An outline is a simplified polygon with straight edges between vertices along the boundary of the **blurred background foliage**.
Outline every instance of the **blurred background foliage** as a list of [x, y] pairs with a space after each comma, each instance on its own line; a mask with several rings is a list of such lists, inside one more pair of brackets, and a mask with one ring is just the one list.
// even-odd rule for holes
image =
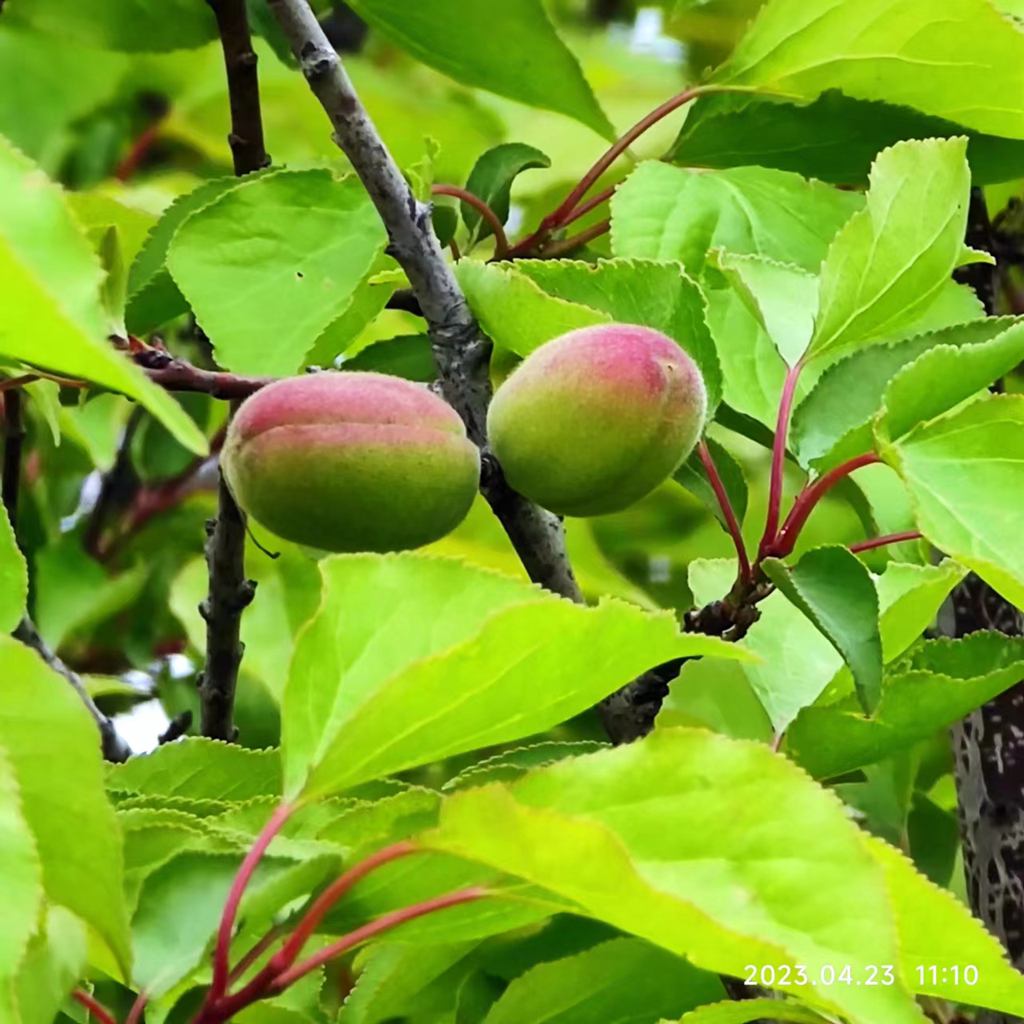
[[[104, 708], [115, 712], [136, 750], [152, 748], [171, 717], [195, 705], [195, 674], [204, 628], [196, 608], [207, 587], [201, 553], [205, 522], [214, 511], [215, 466], [195, 462], [160, 425], [113, 394], [91, 397], [42, 381], [31, 388], [30, 439], [21, 536], [33, 569], [32, 613], [47, 641], [84, 674]], [[39, 26], [20, 23], [15, 3], [0, 21], [0, 130], [72, 192], [74, 209], [99, 246], [110, 225], [117, 226], [121, 263], [129, 265], [155, 222], [172, 201], [206, 180], [230, 174], [228, 99], [218, 43], [169, 52], [107, 52], [71, 21]], [[508, 226], [511, 239], [524, 234], [558, 203], [608, 144], [596, 131], [568, 118], [465, 87], [412, 59], [339, 3], [320, 11], [372, 116], [402, 167], [436, 182], [464, 183], [479, 154], [504, 141], [526, 142], [550, 157], [550, 164], [516, 177]], [[754, 0], [684, 0], [641, 6], [627, 0], [554, 0], [549, 10], [617, 131], [622, 131], [725, 57], [759, 4]], [[650, 607], [690, 608], [686, 569], [694, 558], [728, 557], [733, 549], [718, 522], [692, 493], [673, 481], [622, 514], [567, 522], [570, 554], [588, 598], [610, 593]], [[310, 556], [255, 527], [247, 565], [260, 593], [243, 620], [247, 650], [236, 710], [242, 744], [259, 747], [277, 742], [277, 702], [295, 632], [317, 606], [319, 578]], [[265, 136], [275, 166], [345, 168], [318, 106], [276, 36], [261, 0], [250, 0], [258, 41]], [[815, 513], [800, 546], [852, 540], [910, 525], [901, 490], [886, 467], [872, 467]], [[707, 722], [734, 735], [764, 736], [767, 722], [742, 673], [714, 663], [687, 666], [687, 685], [677, 687], [665, 715], [673, 722]], [[400, 310], [382, 309], [345, 346], [345, 364], [429, 379], [430, 365], [420, 319]], [[485, 504], [480, 500], [464, 524], [432, 549], [522, 575], [511, 547]], [[711, 435], [727, 442], [750, 483], [746, 538], [754, 544], [764, 512], [768, 454], [760, 443], [714, 426]], [[208, 342], [188, 316], [161, 326], [161, 340], [199, 365], [213, 365]], [[637, 159], [664, 154], [678, 130], [679, 114], [657, 125], [611, 172], [604, 185], [621, 180]], [[198, 395], [182, 401], [209, 437], [217, 439], [225, 405]], [[596, 724], [587, 717], [560, 730], [564, 738], [599, 737]], [[496, 377], [509, 370], [507, 353], [494, 360]], [[605, 237], [587, 251], [592, 258], [607, 252]], [[582, 229], [604, 215], [597, 211], [577, 223]], [[876, 570], [895, 552], [873, 555]], [[918, 557], [906, 544], [900, 559]]]

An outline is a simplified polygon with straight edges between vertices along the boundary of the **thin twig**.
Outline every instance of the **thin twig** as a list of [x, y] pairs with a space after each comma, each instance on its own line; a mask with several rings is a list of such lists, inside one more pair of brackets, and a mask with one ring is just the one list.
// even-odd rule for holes
[[109, 762], [120, 763], [126, 761], [131, 755], [131, 750], [117, 732], [111, 720], [100, 711], [89, 694], [81, 678], [60, 659], [44, 641], [31, 619], [26, 615], [15, 629], [13, 635], [16, 639], [35, 650], [49, 667], [63, 677], [72, 687], [97, 725], [101, 738], [101, 747], [104, 758]]
[[133, 361], [144, 370], [151, 381], [169, 391], [201, 393], [216, 399], [234, 401], [246, 398], [277, 379], [272, 377], [255, 377], [202, 369], [161, 349], [148, 348], [132, 355]]
[[752, 578], [751, 566], [746, 550], [740, 526], [726, 489], [705, 440], [700, 440], [698, 447], [698, 455], [704, 467], [724, 517], [728, 531], [733, 541], [737, 554], [742, 579], [748, 581]]
[[[92, 699], [80, 677], [63, 662], [48, 646], [27, 613], [12, 634], [17, 640], [34, 649], [48, 666], [62, 676], [72, 687], [99, 728], [103, 755], [108, 761], [123, 762], [130, 756], [130, 749], [117, 733], [110, 719], [100, 711]], [[22, 416], [22, 397], [20, 391], [14, 390], [3, 394], [5, 436], [3, 467], [3, 502], [13, 530], [17, 529], [17, 511], [21, 473], [21, 460], [24, 431]]]
[[417, 201], [363, 106], [344, 67], [305, 0], [267, 0], [311, 88], [333, 124], [334, 137], [365, 186], [390, 236], [389, 252], [405, 270], [427, 325], [444, 396], [463, 418], [470, 438], [483, 449], [485, 466], [480, 489], [503, 526], [531, 578], [549, 589], [578, 601], [582, 599], [565, 551], [564, 534], [559, 519], [513, 492], [486, 447], [486, 414], [491, 392], [488, 368], [491, 345], [475, 320], [434, 235], [428, 206]]
[[[217, 518], [209, 524], [206, 551], [209, 582], [208, 596], [200, 608], [207, 625], [206, 658], [199, 682], [202, 735], [232, 742], [236, 737], [233, 714], [235, 694], [243, 649], [240, 639], [241, 615], [253, 598], [256, 584], [245, 577], [245, 519], [221, 473], [218, 490]], [[271, 163], [264, 146], [256, 56], [252, 47], [246, 0], [208, 0], [216, 19], [223, 52], [229, 96], [232, 128], [228, 137], [236, 175], [244, 176]]]
[[223, 54], [229, 95], [231, 126], [228, 142], [232, 152], [235, 175], [243, 176], [270, 165], [270, 158], [265, 149], [257, 69], [258, 59], [253, 49], [245, 0], [207, 0], [216, 18]]
[[486, 202], [466, 189], [457, 186], [445, 184], [434, 184], [431, 190], [433, 195], [443, 195], [459, 199], [476, 210], [488, 224], [495, 238], [495, 259], [502, 259], [508, 250], [508, 244], [502, 223], [498, 216]]

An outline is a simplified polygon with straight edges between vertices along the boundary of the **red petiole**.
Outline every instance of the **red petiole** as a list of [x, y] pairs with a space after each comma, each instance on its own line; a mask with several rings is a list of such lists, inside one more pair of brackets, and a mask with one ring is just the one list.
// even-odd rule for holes
[[728, 531], [735, 546], [739, 563], [741, 579], [745, 582], [752, 580], [752, 570], [744, 543], [740, 526], [720, 475], [705, 441], [701, 440], [698, 446], [698, 453], [725, 519]]
[[431, 190], [433, 195], [443, 195], [459, 199], [475, 209], [489, 225], [495, 238], [495, 259], [502, 259], [508, 253], [508, 243], [501, 220], [486, 202], [462, 187], [446, 184], [434, 184]]
[[[238, 978], [281, 938], [281, 927], [276, 926], [242, 958], [234, 970], [229, 967], [230, 944], [238, 910], [246, 888], [261, 858], [294, 809], [294, 805], [282, 804], [271, 817], [243, 861], [230, 890], [221, 920], [214, 955], [214, 978], [206, 998], [195, 1020], [195, 1024], [221, 1024], [252, 1003], [278, 993], [323, 964], [375, 936], [415, 918], [485, 896], [487, 891], [477, 886], [446, 894], [389, 913], [350, 932], [304, 961], [297, 962], [302, 950], [333, 906], [359, 881], [381, 866], [418, 851], [418, 847], [407, 841], [399, 842], [376, 852], [352, 867], [329, 886], [314, 900], [280, 950], [237, 993], [228, 992], [228, 985]], [[115, 1024], [105, 1020], [100, 1024]]]
[[891, 544], [907, 542], [921, 539], [922, 535], [919, 531], [914, 530], [884, 535], [849, 545], [849, 550], [853, 553], [858, 553], [882, 547]]

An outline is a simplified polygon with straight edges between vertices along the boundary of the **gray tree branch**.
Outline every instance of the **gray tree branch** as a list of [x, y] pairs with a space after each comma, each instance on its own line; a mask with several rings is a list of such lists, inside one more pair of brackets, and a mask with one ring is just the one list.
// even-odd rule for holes
[[[268, 0], [308, 83], [332, 123], [335, 140], [353, 166], [375, 204], [389, 236], [389, 251], [408, 276], [419, 312], [426, 320], [443, 395], [464, 420], [469, 436], [483, 451], [482, 491], [532, 580], [550, 590], [578, 602], [583, 600], [567, 555], [562, 521], [512, 490], [487, 446], [486, 415], [491, 396], [489, 365], [491, 344], [478, 325], [433, 232], [429, 205], [418, 202], [363, 106], [343, 64], [305, 0]], [[597, 707], [607, 733], [614, 742], [628, 742], [649, 731], [672, 672], [659, 667], [639, 678]]]
[[463, 417], [469, 436], [484, 452], [485, 469], [480, 487], [533, 581], [575, 601], [583, 600], [565, 552], [563, 528], [557, 518], [512, 491], [486, 446], [486, 415], [491, 393], [488, 370], [491, 345], [474, 318], [432, 230], [429, 204], [418, 202], [364, 108], [345, 69], [306, 0], [269, 0], [269, 4], [290, 44], [308, 83], [332, 123], [335, 138], [372, 198], [389, 235], [389, 251], [404, 269], [427, 325], [444, 397]]

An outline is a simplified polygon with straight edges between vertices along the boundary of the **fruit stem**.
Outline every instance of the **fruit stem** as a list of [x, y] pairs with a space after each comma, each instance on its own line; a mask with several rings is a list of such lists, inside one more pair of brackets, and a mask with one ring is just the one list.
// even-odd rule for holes
[[882, 547], [891, 544], [922, 539], [922, 534], [918, 531], [912, 530], [880, 536], [849, 545], [849, 550], [853, 553], [858, 553]]
[[488, 224], [495, 236], [495, 259], [503, 259], [508, 251], [508, 243], [501, 220], [486, 202], [466, 189], [454, 185], [444, 184], [434, 184], [431, 189], [432, 195], [443, 195], [457, 198], [474, 208]]
[[219, 927], [213, 961], [213, 977], [204, 1005], [204, 1009], [219, 1001], [226, 993], [230, 972], [229, 957], [231, 941], [237, 912], [246, 888], [259, 863], [271, 842], [295, 810], [294, 804], [282, 803], [275, 810], [246, 855], [234, 879], [225, 904]]
[[787, 373], [780, 400], [772, 452], [769, 498], [765, 529], [760, 543], [758, 558], [763, 557], [776, 540], [781, 510], [785, 458], [789, 425], [798, 379], [803, 366], [799, 360]]
[[98, 1020], [102, 1024], [116, 1024], [113, 1014], [108, 1010], [91, 995], [82, 989], [76, 988], [72, 993], [72, 998], [82, 1006]]
[[859, 468], [881, 462], [880, 457], [873, 452], [866, 452], [839, 465], [804, 488], [797, 498], [775, 541], [766, 550], [765, 554], [781, 558], [792, 552], [800, 532], [814, 508], [826, 493], [841, 480]]
[[716, 465], [704, 439], [698, 443], [698, 453], [724, 517], [728, 530], [736, 549], [741, 579], [748, 584], [752, 579], [752, 571], [739, 523]]

